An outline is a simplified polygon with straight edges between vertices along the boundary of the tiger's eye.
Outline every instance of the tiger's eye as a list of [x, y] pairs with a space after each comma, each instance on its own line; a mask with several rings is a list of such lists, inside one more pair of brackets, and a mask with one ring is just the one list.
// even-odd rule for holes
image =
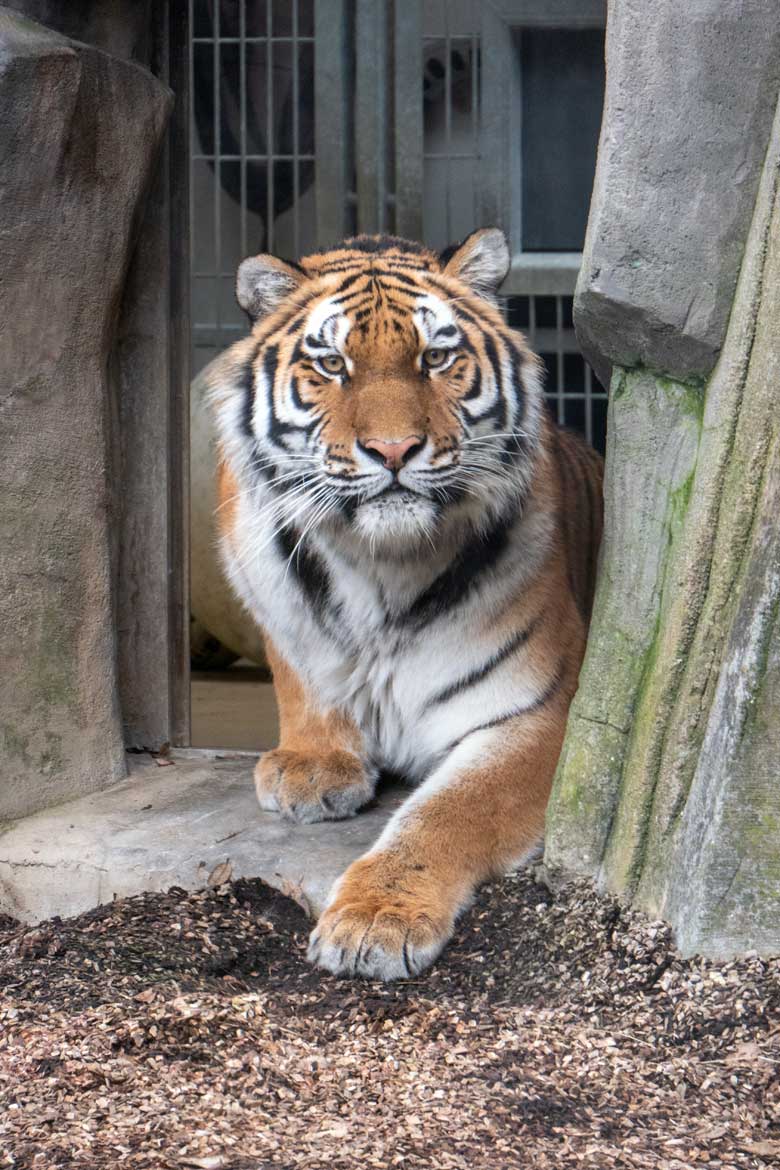
[[344, 360], [342, 356], [334, 353], [325, 355], [320, 359], [320, 363], [324, 370], [331, 374], [339, 374], [344, 372], [346, 368]]
[[429, 348], [424, 351], [423, 355], [423, 362], [425, 366], [431, 369], [439, 368], [445, 364], [449, 355], [447, 350], [442, 348]]

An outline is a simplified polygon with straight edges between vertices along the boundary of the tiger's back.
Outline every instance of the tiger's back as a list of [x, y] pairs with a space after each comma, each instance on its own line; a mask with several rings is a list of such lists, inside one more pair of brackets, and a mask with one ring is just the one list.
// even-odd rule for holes
[[566, 551], [570, 585], [585, 623], [589, 622], [596, 585], [598, 557], [603, 529], [603, 461], [600, 455], [577, 434], [556, 426], [551, 435], [551, 441], [554, 445], [562, 505], [559, 522]]

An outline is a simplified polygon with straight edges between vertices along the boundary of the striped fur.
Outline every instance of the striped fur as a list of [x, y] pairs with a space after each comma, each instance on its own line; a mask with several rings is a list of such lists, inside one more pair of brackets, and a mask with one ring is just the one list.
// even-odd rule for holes
[[220, 546], [232, 585], [265, 632], [280, 706], [280, 747], [262, 756], [255, 773], [260, 805], [303, 821], [351, 816], [371, 797], [381, 770], [403, 775], [417, 786], [370, 851], [342, 875], [312, 936], [310, 957], [328, 970], [390, 979], [415, 974], [436, 957], [477, 884], [530, 856], [541, 841], [545, 806], [584, 649], [601, 527], [601, 459], [577, 438], [556, 428], [543, 407], [538, 362], [520, 335], [506, 326], [492, 299], [509, 261], [502, 233], [487, 228], [441, 258], [415, 244], [386, 237], [361, 237], [292, 265], [269, 257], [253, 257], [239, 269], [238, 299], [254, 319], [252, 334], [225, 353], [211, 381], [220, 440]]

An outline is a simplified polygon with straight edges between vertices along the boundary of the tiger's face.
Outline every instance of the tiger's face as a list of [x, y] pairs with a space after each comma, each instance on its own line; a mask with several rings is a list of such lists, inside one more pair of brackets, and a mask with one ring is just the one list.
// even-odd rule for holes
[[449, 516], [478, 523], [525, 489], [535, 442], [539, 398], [538, 365], [520, 336], [506, 328], [493, 298], [510, 262], [503, 234], [487, 228], [444, 257], [389, 237], [358, 237], [337, 250], [308, 257], [295, 266], [265, 255], [246, 260], [238, 272], [238, 299], [254, 320], [253, 347], [244, 375], [241, 420], [244, 441], [252, 445], [251, 464], [275, 494], [280, 522], [303, 532], [321, 525], [349, 529], [377, 550], [430, 542]]

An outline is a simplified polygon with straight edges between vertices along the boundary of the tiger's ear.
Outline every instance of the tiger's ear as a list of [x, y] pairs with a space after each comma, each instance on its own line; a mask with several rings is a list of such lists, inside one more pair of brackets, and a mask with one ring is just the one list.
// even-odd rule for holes
[[498, 228], [483, 228], [473, 232], [459, 245], [448, 248], [439, 256], [445, 274], [456, 278], [470, 287], [474, 293], [494, 304], [498, 288], [506, 277], [511, 260], [505, 234]]
[[308, 278], [306, 272], [297, 265], [267, 254], [261, 254], [244, 260], [237, 270], [236, 295], [239, 304], [254, 322], [272, 312]]

